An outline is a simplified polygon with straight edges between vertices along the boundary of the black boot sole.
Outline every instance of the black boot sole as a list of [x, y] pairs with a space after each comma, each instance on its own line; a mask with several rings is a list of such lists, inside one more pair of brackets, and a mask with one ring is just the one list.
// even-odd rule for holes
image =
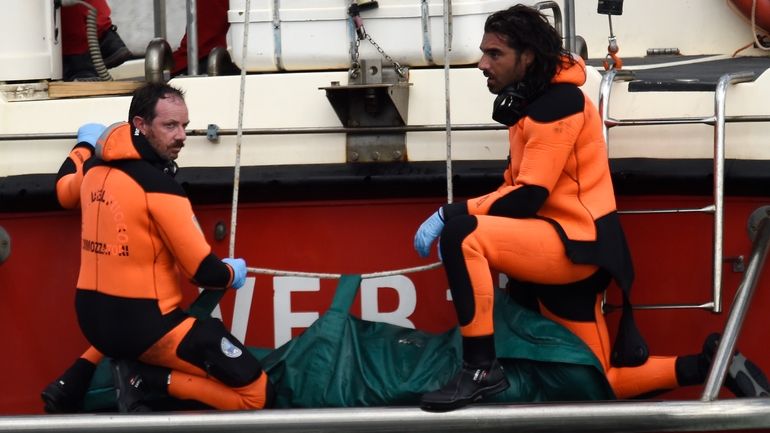
[[770, 385], [767, 378], [763, 373], [759, 367], [738, 352], [734, 356], [729, 368], [725, 383], [726, 387], [734, 394], [738, 397], [766, 397], [770, 396]]
[[445, 412], [457, 409], [479, 401], [485, 398], [501, 392], [507, 389], [510, 385], [506, 378], [503, 380], [491, 386], [479, 389], [468, 398], [460, 399], [449, 402], [434, 402], [422, 400], [421, 403], [421, 409], [430, 412]]
[[41, 398], [44, 403], [44, 411], [49, 414], [57, 414], [76, 413], [80, 411], [79, 403], [73, 401], [74, 399], [62, 389], [58, 383], [54, 382], [48, 385], [41, 393]]
[[[735, 351], [728, 368], [724, 384], [727, 389], [737, 397], [766, 397], [770, 396], [770, 383], [765, 375], [759, 367], [738, 351]], [[708, 336], [704, 344], [703, 352], [707, 357], [709, 364], [713, 363], [713, 358], [718, 348], [720, 335], [715, 333]]]
[[105, 66], [109, 69], [116, 67], [122, 64], [126, 61], [132, 58], [132, 53], [126, 47], [122, 47], [114, 53], [109, 56], [104, 58], [104, 62]]

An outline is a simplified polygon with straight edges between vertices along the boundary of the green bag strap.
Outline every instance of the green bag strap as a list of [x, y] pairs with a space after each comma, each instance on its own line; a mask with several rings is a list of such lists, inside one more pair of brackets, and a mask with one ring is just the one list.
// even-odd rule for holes
[[331, 306], [329, 310], [347, 314], [349, 311], [362, 280], [361, 275], [343, 275], [340, 279], [336, 288], [334, 297]]
[[220, 290], [204, 289], [190, 306], [187, 313], [199, 320], [202, 320], [210, 316], [213, 310], [217, 305], [225, 294], [225, 290]]

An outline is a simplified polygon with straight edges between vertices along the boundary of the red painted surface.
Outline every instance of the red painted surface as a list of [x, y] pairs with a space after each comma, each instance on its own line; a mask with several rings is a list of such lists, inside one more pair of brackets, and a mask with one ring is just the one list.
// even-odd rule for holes
[[[75, 212], [0, 215], [0, 223], [12, 237], [12, 255], [0, 268], [0, 328], [4, 349], [0, 361], [0, 414], [41, 413], [40, 390], [67, 367], [88, 345], [78, 331], [73, 303], [79, 258], [79, 215]], [[245, 257], [249, 266], [310, 272], [366, 273], [411, 267], [435, 262], [436, 256], [421, 260], [411, 248], [415, 228], [441, 203], [439, 199], [241, 205], [238, 216], [236, 255]], [[701, 303], [711, 299], [711, 215], [687, 214], [683, 215], [623, 215], [623, 219], [638, 274], [633, 294], [635, 303]], [[636, 316], [653, 354], [679, 354], [699, 352], [704, 336], [723, 327], [734, 294], [742, 275], [724, 266], [724, 311], [721, 315], [699, 310], [637, 311]], [[417, 305], [411, 319], [418, 328], [439, 332], [454, 325], [455, 320], [451, 302], [446, 300], [446, 281], [441, 269], [407, 275], [416, 287]], [[770, 280], [762, 277], [738, 347], [765, 370], [770, 372], [770, 331], [765, 318], [770, 299]], [[274, 347], [273, 278], [258, 275], [246, 339], [249, 346]], [[751, 247], [746, 231], [746, 220], [754, 209], [767, 203], [759, 198], [729, 198], [725, 214], [725, 256], [749, 256]], [[229, 225], [229, 206], [208, 206], [195, 209], [199, 222], [218, 255], [226, 256], [229, 240], [213, 241], [214, 226], [219, 220]], [[292, 294], [292, 311], [325, 311], [331, 300], [336, 281], [323, 279], [319, 292], [297, 292]], [[701, 206], [707, 199], [672, 197], [622, 197], [618, 205], [623, 209]], [[394, 290], [380, 290], [379, 302], [381, 311], [395, 310], [398, 300]], [[231, 325], [234, 297], [230, 292], [221, 303], [225, 324]], [[700, 387], [664, 394], [662, 398], [695, 398], [701, 393]], [[188, 299], [195, 297], [195, 287], [188, 286]], [[612, 328], [618, 315], [608, 315]], [[352, 311], [359, 315], [360, 307], [357, 300]]]
[[[766, 31], [770, 30], [770, 1], [766, 0], [756, 0], [756, 6], [755, 17], [757, 26]], [[752, 10], [752, 5], [754, 0], [730, 0], [735, 6], [747, 19], [751, 20]]]

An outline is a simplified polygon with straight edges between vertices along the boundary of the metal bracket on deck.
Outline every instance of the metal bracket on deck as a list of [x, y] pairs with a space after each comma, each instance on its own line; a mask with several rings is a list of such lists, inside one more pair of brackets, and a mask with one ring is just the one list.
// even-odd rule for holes
[[6, 261], [10, 255], [11, 251], [11, 241], [10, 236], [6, 230], [0, 225], [0, 264]]
[[406, 160], [406, 133], [402, 131], [383, 131], [382, 128], [406, 126], [408, 116], [408, 93], [410, 84], [390, 68], [383, 69], [381, 59], [364, 59], [361, 63], [361, 74], [347, 85], [341, 85], [335, 81], [328, 87], [320, 87], [325, 90], [327, 97], [344, 127], [353, 129], [347, 133], [346, 146], [346, 162], [389, 162]]

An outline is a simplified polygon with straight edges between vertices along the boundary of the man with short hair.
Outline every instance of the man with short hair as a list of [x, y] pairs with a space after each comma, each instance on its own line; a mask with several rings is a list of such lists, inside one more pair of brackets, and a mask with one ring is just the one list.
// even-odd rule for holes
[[123, 412], [148, 410], [143, 400], [148, 391], [159, 391], [180, 399], [195, 400], [218, 409], [260, 409], [271, 405], [272, 387], [258, 360], [215, 318], [195, 319], [179, 308], [182, 295], [178, 272], [200, 286], [213, 289], [240, 288], [246, 281], [246, 265], [243, 259], [219, 259], [212, 252], [201, 231], [184, 190], [174, 179], [177, 168], [175, 161], [185, 143], [188, 112], [182, 91], [166, 84], [148, 84], [134, 91], [127, 121], [111, 125], [101, 136], [96, 146], [96, 157], [86, 162], [80, 193], [82, 220], [81, 264], [77, 286], [76, 308], [81, 331], [96, 349], [112, 358], [119, 410]]

